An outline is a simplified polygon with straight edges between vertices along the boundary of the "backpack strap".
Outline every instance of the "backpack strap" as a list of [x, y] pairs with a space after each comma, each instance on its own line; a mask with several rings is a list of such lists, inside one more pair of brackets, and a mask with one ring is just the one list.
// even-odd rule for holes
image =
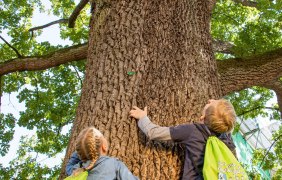
[[[197, 123], [194, 123], [195, 127], [201, 132], [205, 140], [207, 141], [208, 137], [213, 136], [215, 136], [225, 144], [233, 154], [237, 160], [237, 158], [236, 152], [235, 145], [230, 134], [222, 133], [223, 134], [212, 132], [210, 131], [207, 126]], [[202, 172], [198, 170], [198, 169], [195, 162], [191, 156], [190, 159], [192, 159], [193, 164], [199, 174], [200, 173]]]
[[[205, 141], [207, 141], [207, 140], [210, 136], [214, 136], [218, 137], [220, 134], [215, 133], [210, 131], [206, 125], [197, 123], [194, 123], [195, 127], [200, 131], [203, 136]], [[192, 162], [193, 166], [194, 166], [197, 173], [203, 175], [202, 169], [201, 171], [197, 166], [196, 162], [192, 156], [190, 154], [190, 158]]]
[[204, 125], [204, 126], [200, 124], [196, 123], [194, 123], [195, 127], [201, 132], [205, 140], [209, 139], [207, 138], [213, 135], [207, 127], [207, 126]]
[[[212, 134], [206, 126], [198, 123], [194, 123], [195, 127], [201, 132], [205, 140], [206, 142], [208, 138], [208, 137], [212, 136]], [[201, 171], [197, 166], [197, 164], [193, 157], [192, 157], [190, 153], [188, 153], [189, 156], [195, 169], [198, 174], [203, 175], [202, 169]]]
[[83, 168], [83, 162], [81, 160], [79, 163], [79, 167], [82, 168]]

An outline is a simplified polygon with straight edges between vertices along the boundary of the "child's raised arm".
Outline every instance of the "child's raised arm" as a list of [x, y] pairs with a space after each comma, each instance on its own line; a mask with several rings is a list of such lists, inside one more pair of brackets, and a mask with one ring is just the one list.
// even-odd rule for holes
[[146, 117], [147, 115], [147, 107], [144, 108], [144, 110], [141, 109], [136, 106], [133, 106], [133, 108], [130, 112], [130, 116], [136, 119], [140, 119]]
[[144, 110], [141, 109], [136, 106], [133, 106], [133, 108], [130, 112], [130, 117], [132, 117], [136, 119], [138, 119], [138, 126], [147, 137], [151, 140], [162, 140], [164, 141], [171, 140], [170, 130], [169, 127], [163, 127], [155, 124], [151, 122], [149, 118], [147, 116], [147, 107], [144, 108]]
[[78, 155], [77, 152], [74, 152], [71, 156], [66, 166], [66, 173], [69, 177], [71, 175], [74, 169], [79, 168], [75, 166], [80, 162], [82, 161], [80, 160]]

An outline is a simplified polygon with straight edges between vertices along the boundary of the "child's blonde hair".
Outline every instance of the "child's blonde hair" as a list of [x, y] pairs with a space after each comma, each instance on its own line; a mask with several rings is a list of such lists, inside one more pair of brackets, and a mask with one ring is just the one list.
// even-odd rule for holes
[[99, 150], [101, 146], [102, 142], [102, 138], [103, 136], [101, 132], [95, 128], [93, 127], [90, 127], [83, 129], [78, 136], [76, 144], [76, 150], [78, 155], [82, 161], [83, 162], [87, 162], [85, 161], [89, 160], [91, 161], [89, 165], [85, 168], [81, 168], [77, 169], [73, 172], [73, 175], [76, 175], [81, 172], [92, 169], [95, 163], [99, 156], [100, 151]]
[[205, 116], [204, 121], [208, 128], [213, 131], [217, 133], [220, 133], [229, 132], [233, 130], [236, 120], [236, 114], [233, 105], [228, 101], [224, 99], [219, 99], [218, 102], [216, 106], [211, 106], [207, 108], [205, 112]]

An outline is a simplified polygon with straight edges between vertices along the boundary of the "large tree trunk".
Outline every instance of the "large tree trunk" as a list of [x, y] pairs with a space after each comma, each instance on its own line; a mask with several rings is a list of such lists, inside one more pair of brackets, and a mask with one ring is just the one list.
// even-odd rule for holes
[[202, 108], [209, 98], [217, 98], [221, 96], [216, 65], [212, 50], [210, 32], [210, 6], [206, 0], [194, 0], [164, 1], [140, 0], [136, 2], [127, 1], [104, 2], [96, 5], [95, 13], [90, 24], [91, 29], [89, 43], [86, 77], [84, 82], [80, 104], [77, 110], [77, 116], [73, 127], [70, 141], [63, 167], [75, 148], [75, 140], [79, 132], [87, 126], [94, 126], [101, 130], [108, 139], [110, 144], [109, 155], [120, 158], [129, 168], [136, 175], [143, 179], [179, 179], [182, 163], [181, 150], [178, 146], [155, 142], [149, 142], [137, 126], [136, 122], [127, 115], [134, 104], [140, 107], [148, 106], [149, 114], [152, 121], [163, 126], [171, 126], [194, 121], [198, 121]]

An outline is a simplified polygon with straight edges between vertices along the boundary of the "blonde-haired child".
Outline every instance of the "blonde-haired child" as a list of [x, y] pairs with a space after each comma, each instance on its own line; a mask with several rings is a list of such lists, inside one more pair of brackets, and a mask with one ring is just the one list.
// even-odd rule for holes
[[229, 132], [233, 130], [236, 119], [236, 115], [234, 109], [232, 105], [229, 101], [223, 99], [217, 100], [211, 99], [205, 106], [202, 112], [202, 116], [200, 118], [201, 123], [196, 126], [195, 124], [185, 124], [173, 127], [162, 127], [151, 122], [147, 115], [147, 107], [143, 110], [142, 110], [135, 106], [130, 112], [130, 116], [138, 119], [138, 126], [145, 134], [150, 140], [170, 140], [185, 145], [185, 159], [182, 178], [180, 178], [184, 180], [197, 179], [203, 179], [202, 170], [204, 161], [205, 145], [208, 137], [204, 137], [198, 126], [200, 126], [202, 130], [210, 134], [215, 135], [221, 139], [228, 147], [232, 152], [235, 152], [235, 146]]
[[88, 127], [81, 131], [77, 139], [76, 146], [76, 152], [73, 153], [66, 167], [67, 175], [76, 175], [84, 171], [88, 170], [88, 175], [87, 179], [90, 180], [98, 179], [101, 180], [116, 179], [120, 180], [124, 179], [129, 180], [134, 180], [139, 179], [133, 175], [128, 169], [124, 163], [117, 159], [112, 157], [107, 156], [108, 148], [108, 142], [100, 131], [93, 127]]
[[204, 120], [204, 124], [211, 130], [217, 133], [221, 133], [230, 132], [233, 130], [235, 122], [236, 122], [236, 114], [234, 109], [231, 103], [228, 101], [224, 99], [216, 100], [210, 99], [208, 105], [205, 106], [203, 114], [201, 117], [202, 120]]

